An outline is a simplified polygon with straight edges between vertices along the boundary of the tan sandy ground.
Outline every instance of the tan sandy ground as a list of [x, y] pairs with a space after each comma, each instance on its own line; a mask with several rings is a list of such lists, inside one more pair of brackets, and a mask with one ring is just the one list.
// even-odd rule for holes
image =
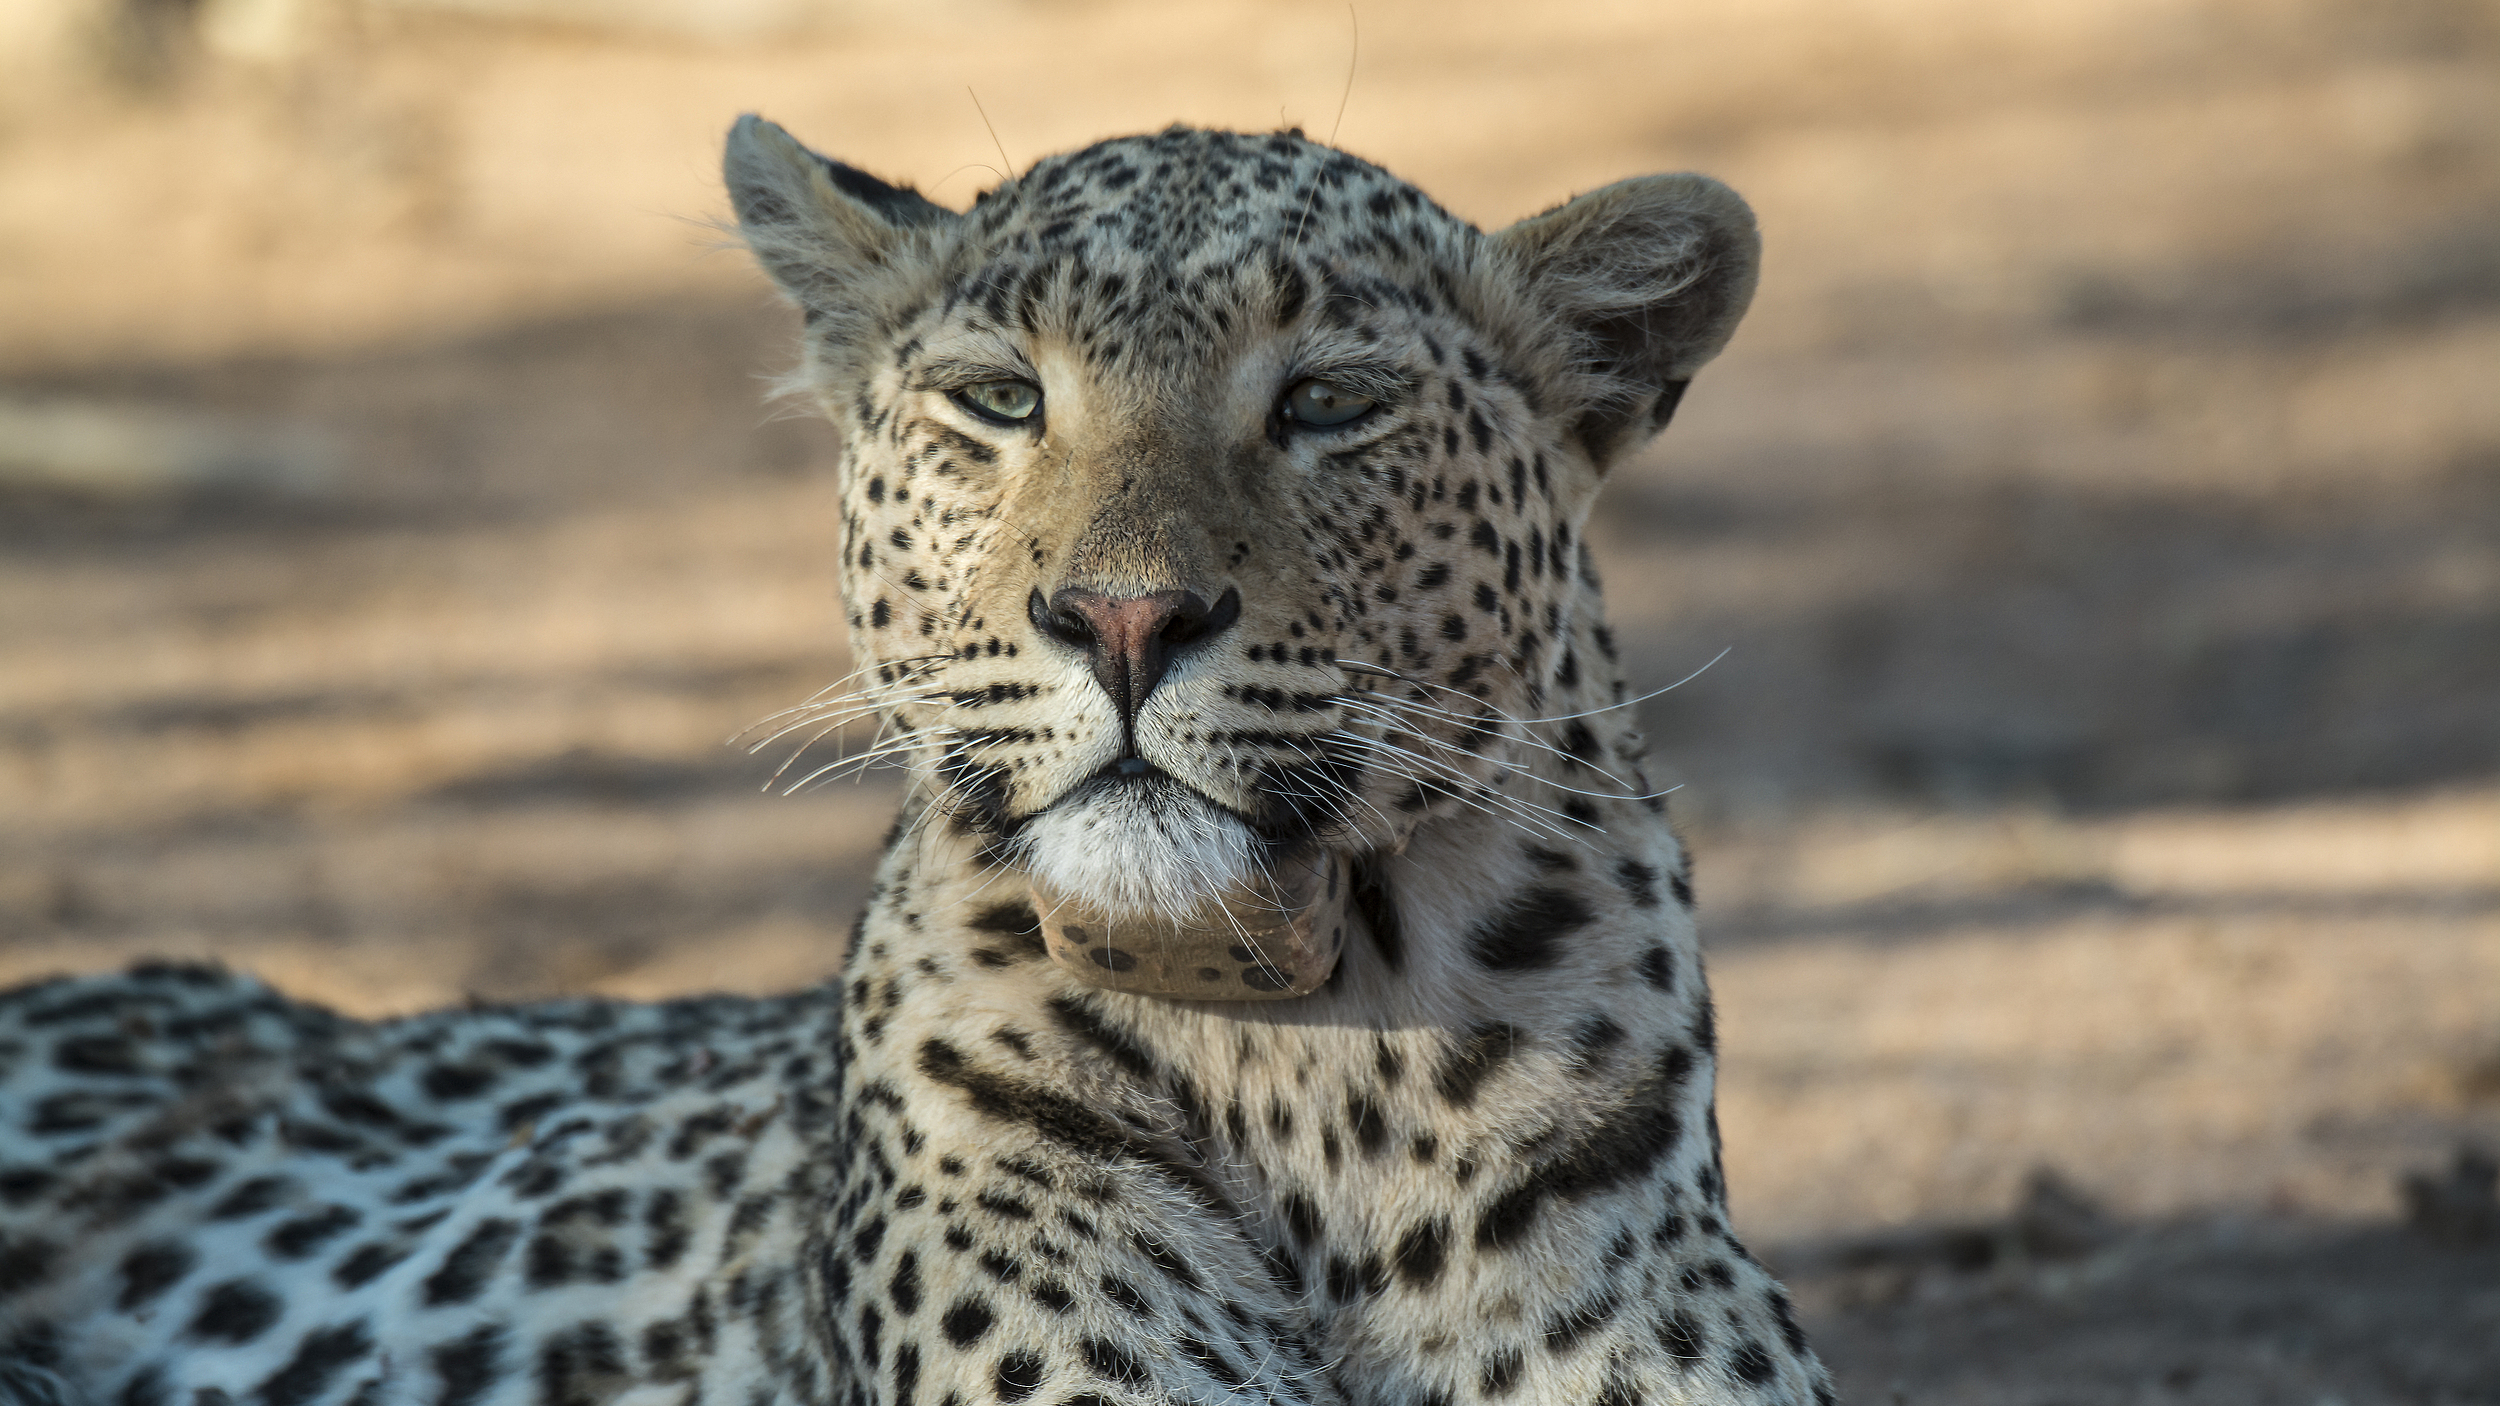
[[[2500, 1130], [2500, 12], [2484, 3], [1650, 1], [1544, 8], [1370, 3], [1340, 139], [1489, 225], [1624, 174], [1695, 166], [1728, 177], [1762, 210], [1770, 254], [1759, 310], [1656, 453], [1624, 471], [1597, 528], [1621, 635], [1647, 687], [1728, 657], [1643, 710], [1696, 848], [1725, 1041], [1722, 1115], [1739, 1220], [1792, 1277], [1854, 1400], [1936, 1402], [2500, 1402], [2500, 1250], [2403, 1231], [2397, 1177]], [[0, 981], [170, 954], [216, 957], [364, 1014], [559, 991], [774, 990], [823, 973], [857, 902], [893, 793], [878, 779], [781, 798], [757, 789], [798, 739], [744, 759], [723, 738], [841, 677], [825, 439], [761, 404], [790, 328], [737, 258], [708, 249], [715, 142], [732, 113], [758, 107], [833, 152], [962, 204], [1002, 160], [964, 88], [974, 86], [1011, 160], [1170, 120], [1331, 129], [1346, 65], [1342, 7], [960, 1], [737, 43], [454, 20], [416, 8], [320, 8], [294, 60], [195, 58], [132, 94], [54, 74], [0, 85], [0, 404], [205, 413], [231, 433], [291, 443], [328, 478], [308, 494], [0, 495]], [[2011, 1211], [2044, 1165], [2104, 1210], [2072, 1244], [2041, 1241]]]

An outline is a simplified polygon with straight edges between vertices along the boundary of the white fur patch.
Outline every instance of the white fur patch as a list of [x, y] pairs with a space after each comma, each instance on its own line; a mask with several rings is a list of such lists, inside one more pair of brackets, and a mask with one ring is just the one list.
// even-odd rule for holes
[[1015, 841], [1019, 865], [1050, 889], [1080, 899], [1109, 915], [1153, 915], [1180, 921], [1201, 910], [1222, 893], [1257, 876], [1258, 842], [1238, 819], [1204, 797], [1170, 782], [1085, 787], [1034, 816]]

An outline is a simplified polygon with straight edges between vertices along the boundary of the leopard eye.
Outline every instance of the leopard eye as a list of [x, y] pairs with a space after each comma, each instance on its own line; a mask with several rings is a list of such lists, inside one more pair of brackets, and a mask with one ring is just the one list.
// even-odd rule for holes
[[1280, 409], [1285, 418], [1297, 423], [1318, 427], [1341, 426], [1358, 419], [1376, 406], [1375, 400], [1323, 379], [1307, 378], [1286, 390]]
[[954, 399], [978, 416], [996, 423], [1013, 424], [1028, 421], [1039, 412], [1042, 397], [1040, 387], [1019, 378], [978, 383], [954, 392]]

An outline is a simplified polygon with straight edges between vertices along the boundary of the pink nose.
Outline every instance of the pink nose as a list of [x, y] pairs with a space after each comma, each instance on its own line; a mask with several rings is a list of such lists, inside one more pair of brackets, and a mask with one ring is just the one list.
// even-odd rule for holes
[[1238, 620], [1240, 605], [1238, 589], [1228, 588], [1212, 606], [1194, 592], [1177, 590], [1116, 597], [1073, 585], [1056, 591], [1046, 602], [1037, 587], [1028, 598], [1028, 615], [1043, 634], [1086, 652], [1094, 674], [1127, 723], [1162, 679], [1171, 653], [1217, 634]]

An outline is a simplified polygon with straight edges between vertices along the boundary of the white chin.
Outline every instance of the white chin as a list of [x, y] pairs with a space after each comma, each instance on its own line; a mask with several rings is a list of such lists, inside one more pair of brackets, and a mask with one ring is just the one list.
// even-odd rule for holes
[[1020, 866], [1051, 890], [1079, 899], [1109, 916], [1156, 916], [1171, 920], [1184, 920], [1227, 891], [1257, 876], [1259, 842], [1238, 819], [1195, 792], [1168, 783], [1090, 787], [1049, 807], [1029, 821], [1016, 840]]

